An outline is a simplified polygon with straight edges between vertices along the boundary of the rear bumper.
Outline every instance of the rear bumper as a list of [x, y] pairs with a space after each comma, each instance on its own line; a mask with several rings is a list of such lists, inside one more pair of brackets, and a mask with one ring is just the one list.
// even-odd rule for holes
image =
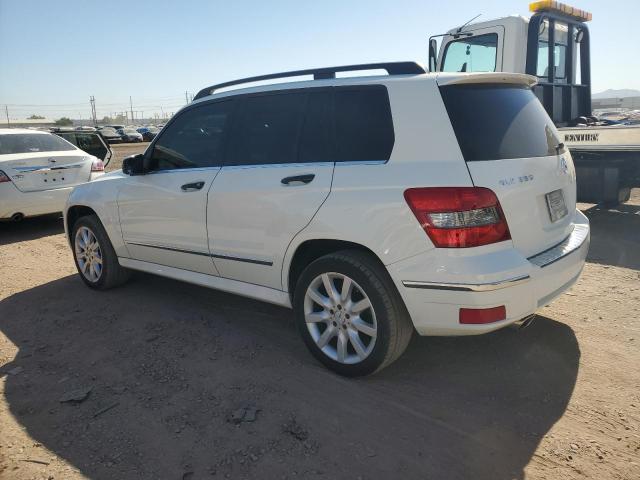
[[[574, 217], [574, 228], [570, 236], [554, 247], [532, 257], [525, 258], [514, 249], [496, 245], [483, 250], [480, 254], [475, 251], [437, 249], [388, 266], [387, 267], [406, 305], [418, 333], [422, 335], [469, 335], [486, 333], [501, 328], [533, 314], [540, 308], [548, 304], [575, 283], [583, 268], [589, 247], [590, 233], [588, 219], [577, 210]], [[459, 323], [459, 308], [489, 308], [503, 305], [506, 307], [506, 319], [494, 323], [471, 325]]]
[[20, 213], [26, 217], [61, 212], [73, 187], [68, 187], [57, 189], [29, 192], [23, 192], [17, 189], [13, 183], [9, 182], [0, 184], [0, 219], [9, 219], [13, 214]]

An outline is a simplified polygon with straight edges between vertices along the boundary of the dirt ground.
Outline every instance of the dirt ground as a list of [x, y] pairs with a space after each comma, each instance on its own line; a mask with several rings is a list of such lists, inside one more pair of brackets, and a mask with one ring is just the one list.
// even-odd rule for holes
[[[531, 327], [522, 331], [508, 329], [484, 336], [459, 338], [414, 338], [403, 358], [372, 378], [343, 380], [321, 367], [306, 351], [295, 330], [290, 311], [231, 295], [141, 273], [122, 288], [100, 293], [87, 289], [78, 277], [57, 216], [0, 225], [0, 479], [199, 479], [203, 478], [452, 479], [640, 479], [640, 191], [636, 190], [631, 201], [613, 210], [583, 205], [592, 223], [592, 247], [580, 282], [541, 313]], [[119, 158], [142, 147], [115, 146]], [[74, 396], [78, 401], [60, 402]]]

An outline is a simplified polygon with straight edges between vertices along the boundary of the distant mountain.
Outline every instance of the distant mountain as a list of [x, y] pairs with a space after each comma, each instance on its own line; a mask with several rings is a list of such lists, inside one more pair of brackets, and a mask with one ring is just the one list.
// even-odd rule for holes
[[630, 89], [608, 89], [606, 90], [592, 95], [592, 99], [613, 98], [618, 98], [633, 97], [640, 96], [640, 90]]

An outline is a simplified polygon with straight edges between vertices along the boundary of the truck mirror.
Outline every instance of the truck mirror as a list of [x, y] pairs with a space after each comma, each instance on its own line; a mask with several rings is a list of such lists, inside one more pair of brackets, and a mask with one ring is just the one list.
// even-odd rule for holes
[[437, 72], [437, 42], [435, 38], [431, 38], [429, 42], [429, 72]]

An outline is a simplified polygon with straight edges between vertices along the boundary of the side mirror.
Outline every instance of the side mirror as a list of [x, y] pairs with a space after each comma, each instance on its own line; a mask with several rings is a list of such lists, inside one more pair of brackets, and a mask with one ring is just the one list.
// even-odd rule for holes
[[429, 71], [433, 73], [437, 72], [437, 42], [435, 38], [431, 38], [429, 42]]
[[133, 176], [138, 175], [142, 175], [145, 173], [144, 166], [144, 154], [137, 154], [125, 158], [123, 161], [122, 168], [123, 173]]

